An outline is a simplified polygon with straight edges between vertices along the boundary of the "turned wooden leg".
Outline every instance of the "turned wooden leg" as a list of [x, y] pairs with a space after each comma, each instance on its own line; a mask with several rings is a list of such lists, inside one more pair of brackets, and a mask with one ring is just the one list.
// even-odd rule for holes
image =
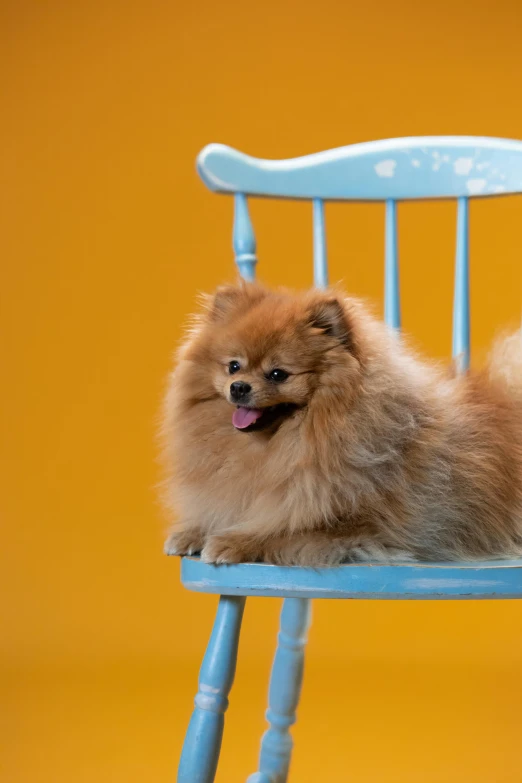
[[178, 770], [178, 783], [213, 783], [219, 757], [224, 725], [224, 714], [228, 705], [228, 697], [234, 678], [242, 617], [246, 598], [222, 596], [219, 601], [218, 609], [211, 636], [200, 671], [199, 682], [199, 690], [195, 698], [195, 708], [188, 727]]
[[288, 774], [293, 743], [289, 730], [291, 725], [295, 722], [303, 675], [304, 649], [310, 616], [310, 600], [301, 598], [286, 598], [283, 604], [278, 642], [272, 670], [269, 693], [269, 705], [266, 716], [270, 726], [262, 738], [259, 766], [259, 771], [249, 777], [248, 783], [286, 783]]

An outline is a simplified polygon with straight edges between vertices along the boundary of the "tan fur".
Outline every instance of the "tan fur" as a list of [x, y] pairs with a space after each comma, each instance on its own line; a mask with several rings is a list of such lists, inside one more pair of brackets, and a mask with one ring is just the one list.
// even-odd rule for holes
[[[519, 334], [499, 343], [486, 371], [453, 378], [420, 361], [355, 299], [344, 299], [333, 291], [299, 294], [271, 292], [259, 286], [242, 284], [221, 289], [206, 303], [178, 357], [166, 401], [164, 434], [168, 471], [166, 503], [179, 520], [165, 545], [169, 553], [183, 554], [201, 551], [204, 561], [222, 563], [263, 560], [269, 563], [320, 566], [361, 559], [390, 560], [406, 557], [437, 560], [519, 556], [522, 552], [522, 347]], [[241, 432], [233, 427], [230, 382], [239, 378], [252, 386], [252, 407], [261, 408], [291, 402], [296, 408], [265, 431]], [[265, 377], [276, 366], [292, 373], [284, 383], [272, 384]], [[230, 360], [240, 360], [242, 370], [232, 378], [227, 370]]]

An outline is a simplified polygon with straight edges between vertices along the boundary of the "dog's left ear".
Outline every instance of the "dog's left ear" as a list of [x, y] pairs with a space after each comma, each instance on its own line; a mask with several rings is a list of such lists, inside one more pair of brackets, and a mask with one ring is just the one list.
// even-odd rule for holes
[[209, 297], [207, 306], [208, 316], [211, 321], [218, 322], [223, 320], [234, 310], [238, 307], [244, 295], [244, 291], [240, 286], [230, 285], [219, 286], [213, 296]]
[[334, 338], [340, 342], [347, 350], [353, 350], [353, 334], [349, 318], [342, 300], [333, 295], [331, 296], [318, 299], [312, 303], [309, 313], [311, 326], [322, 330], [323, 334]]

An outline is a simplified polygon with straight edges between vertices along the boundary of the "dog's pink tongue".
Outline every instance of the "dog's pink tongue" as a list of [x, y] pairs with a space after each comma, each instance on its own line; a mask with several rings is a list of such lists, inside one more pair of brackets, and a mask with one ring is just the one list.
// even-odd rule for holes
[[235, 410], [233, 414], [232, 421], [233, 425], [238, 429], [243, 429], [248, 427], [260, 418], [262, 414], [262, 410], [251, 408], [240, 407]]

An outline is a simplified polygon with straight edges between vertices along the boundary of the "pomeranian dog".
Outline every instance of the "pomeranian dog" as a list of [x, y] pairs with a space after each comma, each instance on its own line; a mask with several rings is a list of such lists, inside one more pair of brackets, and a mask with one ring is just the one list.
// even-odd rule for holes
[[164, 429], [169, 475], [166, 485], [167, 502], [178, 520], [165, 544], [168, 554], [199, 554], [206, 563], [265, 562], [275, 564], [320, 567], [355, 561], [444, 560], [513, 557], [522, 554], [522, 347], [518, 333], [499, 342], [485, 371], [453, 376], [417, 359], [385, 325], [369, 314], [359, 301], [328, 290], [304, 293], [272, 292], [254, 283], [221, 287], [198, 316], [180, 352], [167, 394]]

